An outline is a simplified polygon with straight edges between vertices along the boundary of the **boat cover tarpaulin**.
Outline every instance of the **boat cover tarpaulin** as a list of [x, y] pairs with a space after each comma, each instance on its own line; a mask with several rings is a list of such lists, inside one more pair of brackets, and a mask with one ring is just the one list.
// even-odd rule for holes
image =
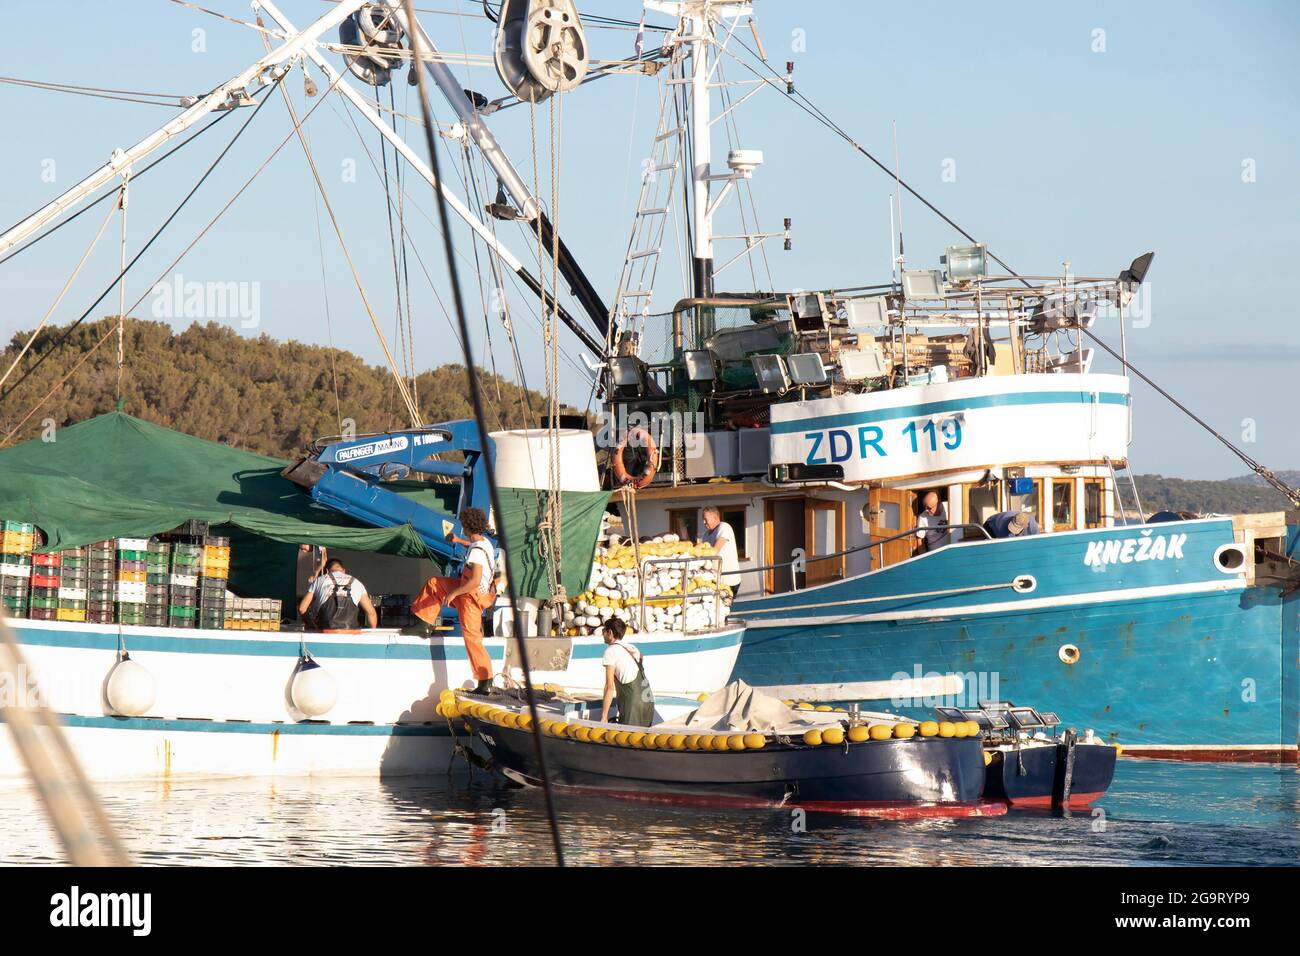
[[35, 523], [48, 537], [41, 550], [57, 550], [117, 537], [145, 537], [170, 530], [191, 519], [235, 527], [264, 538], [288, 544], [310, 543], [351, 550], [374, 551], [409, 557], [434, 557], [411, 526], [371, 528], [318, 504], [278, 473], [288, 462], [197, 438], [116, 411], [56, 430], [49, 441], [38, 438], [0, 451], [0, 518]]
[[[686, 720], [684, 725], [696, 732], [703, 730], [784, 734], [790, 736], [801, 735], [808, 730], [836, 725], [847, 715], [837, 712], [823, 712], [797, 709], [741, 680], [737, 680], [709, 696]], [[880, 723], [891, 724], [900, 719], [892, 715], [864, 712], [859, 715], [869, 725]]]
[[[498, 523], [508, 542], [517, 596], [546, 600], [552, 597], [549, 564], [545, 556], [544, 522], [550, 493], [546, 491], [504, 487], [498, 489], [504, 516]], [[568, 596], [574, 597], [588, 588], [592, 571], [595, 547], [609, 493], [605, 491], [562, 491], [561, 495], [560, 580]]]

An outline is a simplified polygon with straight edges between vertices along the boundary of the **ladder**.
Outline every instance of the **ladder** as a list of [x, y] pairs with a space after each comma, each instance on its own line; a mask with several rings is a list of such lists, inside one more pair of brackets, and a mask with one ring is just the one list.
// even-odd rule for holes
[[673, 125], [671, 81], [661, 84], [660, 109], [651, 156], [642, 169], [641, 187], [626, 254], [614, 300], [610, 326], [615, 335], [632, 317], [648, 316], [659, 262], [673, 206], [673, 191], [681, 162], [683, 126]]

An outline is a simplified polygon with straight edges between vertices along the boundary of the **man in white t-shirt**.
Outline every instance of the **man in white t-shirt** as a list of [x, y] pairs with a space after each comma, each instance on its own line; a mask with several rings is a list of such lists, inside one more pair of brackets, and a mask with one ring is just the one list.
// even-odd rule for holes
[[299, 602], [299, 615], [322, 630], [351, 630], [358, 626], [359, 612], [364, 612], [370, 629], [377, 627], [377, 615], [364, 584], [358, 579], [348, 574], [342, 562], [336, 558], [327, 562], [323, 573], [316, 577], [310, 589]]
[[602, 664], [606, 674], [600, 722], [608, 722], [611, 705], [616, 699], [618, 704], [618, 723], [628, 726], [649, 726], [653, 723], [654, 695], [644, 671], [644, 662], [640, 651], [633, 645], [622, 642], [627, 627], [620, 618], [611, 617], [602, 624], [602, 636], [607, 646], [602, 658]]
[[443, 605], [456, 608], [464, 641], [476, 684], [473, 693], [486, 694], [491, 692], [491, 662], [483, 644], [483, 613], [496, 602], [497, 592], [495, 585], [498, 556], [493, 544], [486, 538], [487, 516], [480, 508], [466, 508], [458, 515], [466, 538], [450, 535], [450, 540], [468, 548], [460, 577], [431, 577], [412, 604], [412, 613], [431, 626], [437, 626]]
[[701, 536], [701, 541], [713, 547], [721, 559], [721, 583], [731, 587], [733, 597], [739, 593], [741, 580], [739, 572], [738, 551], [735, 533], [731, 526], [722, 520], [720, 509], [714, 506], [708, 506], [703, 509], [703, 520], [706, 530]]

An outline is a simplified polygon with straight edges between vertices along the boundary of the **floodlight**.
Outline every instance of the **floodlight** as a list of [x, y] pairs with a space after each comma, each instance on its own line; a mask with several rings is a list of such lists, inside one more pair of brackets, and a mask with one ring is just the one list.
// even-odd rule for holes
[[881, 327], [887, 324], [888, 318], [887, 298], [883, 296], [871, 296], [846, 300], [845, 304], [848, 327], [853, 330], [858, 330]]
[[718, 378], [718, 359], [711, 349], [685, 350], [683, 356], [688, 380], [696, 383], [713, 382]]
[[827, 383], [828, 375], [820, 354], [813, 352], [790, 355], [787, 360], [790, 376], [797, 385], [817, 385]]
[[939, 260], [945, 267], [949, 281], [960, 282], [987, 275], [987, 257], [985, 244], [978, 244], [949, 246]]
[[768, 394], [782, 394], [790, 388], [790, 380], [782, 357], [778, 355], [756, 355], [751, 357], [751, 363], [758, 381], [758, 385], [761, 391]]
[[937, 270], [920, 270], [916, 271], [904, 271], [902, 281], [904, 297], [908, 299], [931, 299], [943, 297], [943, 285], [941, 273]]
[[868, 347], [855, 350], [843, 350], [839, 352], [840, 371], [842, 378], [848, 381], [860, 381], [866, 379], [884, 377], [887, 373], [887, 363], [882, 349], [877, 343]]

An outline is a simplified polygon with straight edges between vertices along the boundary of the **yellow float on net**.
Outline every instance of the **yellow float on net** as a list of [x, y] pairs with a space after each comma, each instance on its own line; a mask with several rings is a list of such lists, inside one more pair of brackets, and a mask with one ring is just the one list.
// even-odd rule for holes
[[893, 737], [900, 739], [909, 739], [916, 735], [917, 729], [915, 724], [901, 722], [894, 725], [893, 730]]
[[813, 706], [809, 703], [805, 702], [800, 702], [794, 706], [799, 710], [813, 710]]
[[699, 742], [699, 749], [702, 751], [710, 751], [714, 750], [715, 739], [714, 735], [701, 735]]
[[952, 723], [953, 731], [952, 736], [956, 738], [964, 738], [968, 736], [967, 722], [962, 721]]
[[841, 727], [832, 727], [826, 729], [821, 732], [821, 743], [829, 745], [839, 745], [843, 743], [846, 735]]
[[697, 751], [701, 749], [701, 735], [693, 734], [686, 737], [686, 749], [693, 751]]
[[727, 741], [728, 749], [734, 751], [742, 751], [746, 749], [746, 737], [742, 734], [728, 735]]
[[629, 745], [639, 749], [644, 748], [644, 743], [646, 735], [644, 732], [630, 732], [628, 740]]
[[588, 728], [580, 726], [574, 730], [573, 735], [576, 739], [582, 742], [590, 742], [590, 732]]
[[687, 739], [686, 735], [677, 734], [671, 736], [669, 740], [669, 748], [675, 751], [685, 750]]
[[810, 746], [819, 746], [822, 742], [822, 734], [820, 730], [813, 729], [806, 732], [803, 736], [803, 743]]
[[924, 721], [919, 726], [919, 731], [922, 736], [927, 737], [932, 737], [938, 735], [940, 730], [939, 724], [934, 721]]
[[942, 721], [938, 725], [938, 733], [940, 737], [950, 738], [954, 737], [956, 732], [956, 727], [952, 722]]
[[533, 726], [533, 720], [530, 714], [524, 714], [519, 716], [519, 728], [525, 730], [531, 730]]
[[822, 704], [815, 707], [816, 712], [826, 712], [828, 713], [833, 711], [833, 708], [829, 705]]
[[1116, 751], [1116, 756], [1122, 756], [1123, 752], [1123, 747], [1118, 743], [1113, 744]]
[[857, 725], [850, 728], [847, 734], [849, 741], [855, 743], [864, 742], [870, 738], [869, 728], [865, 725]]
[[746, 749], [756, 750], [764, 748], [766, 741], [764, 735], [757, 733], [752, 733], [744, 735], [744, 744]]
[[609, 735], [608, 740], [611, 743], [616, 746], [626, 746], [627, 738], [627, 732], [623, 731], [615, 731]]
[[870, 738], [877, 741], [890, 739], [893, 734], [893, 727], [882, 724], [871, 725], [869, 729]]
[[608, 731], [604, 728], [591, 728], [589, 731], [589, 741], [597, 743], [605, 743]]
[[966, 721], [967, 727], [967, 736], [973, 737], [978, 736], [981, 730], [979, 723], [973, 720]]

